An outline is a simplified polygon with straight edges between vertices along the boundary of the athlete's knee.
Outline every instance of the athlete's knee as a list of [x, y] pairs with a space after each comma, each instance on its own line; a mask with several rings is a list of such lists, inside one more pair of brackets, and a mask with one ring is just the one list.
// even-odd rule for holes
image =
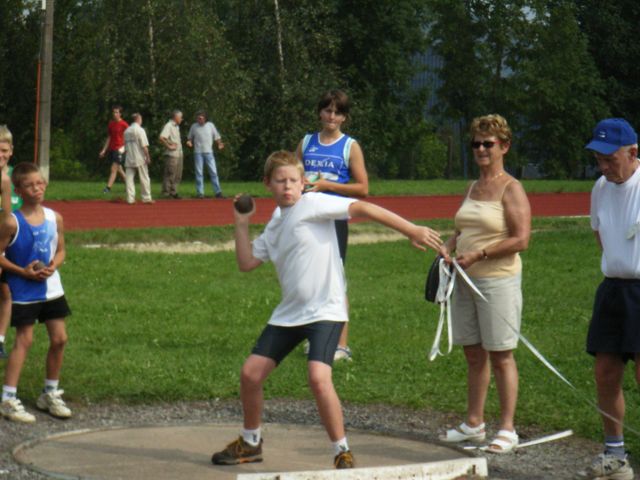
[[55, 350], [59, 350], [64, 348], [68, 340], [67, 332], [60, 332], [51, 336], [49, 344], [51, 349]]
[[19, 329], [16, 334], [15, 343], [16, 348], [27, 350], [31, 348], [33, 341], [33, 329], [23, 330]]
[[515, 367], [515, 360], [512, 351], [505, 351], [501, 352], [491, 352], [490, 357], [493, 370], [497, 370], [502, 371], [511, 368]]
[[324, 373], [311, 371], [309, 374], [308, 382], [310, 388], [314, 394], [314, 395], [319, 396], [325, 395], [333, 390], [333, 384], [331, 376]]

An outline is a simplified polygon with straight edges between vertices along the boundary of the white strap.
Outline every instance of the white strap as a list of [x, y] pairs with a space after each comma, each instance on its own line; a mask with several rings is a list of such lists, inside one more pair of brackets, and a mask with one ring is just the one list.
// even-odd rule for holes
[[[452, 336], [450, 302], [451, 297], [455, 283], [456, 270], [451, 269], [441, 257], [439, 264], [439, 283], [436, 295], [435, 302], [440, 305], [440, 314], [436, 334], [433, 345], [429, 354], [429, 360], [433, 361], [438, 355], [443, 356], [451, 353], [453, 345], [452, 342]], [[444, 327], [445, 318], [446, 318], [448, 334], [448, 348], [446, 353], [442, 353], [439, 346], [441, 341], [442, 332]]]

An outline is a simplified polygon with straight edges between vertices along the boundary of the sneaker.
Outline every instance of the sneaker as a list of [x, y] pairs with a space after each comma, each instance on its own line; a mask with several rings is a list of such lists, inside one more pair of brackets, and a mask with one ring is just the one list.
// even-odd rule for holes
[[175, 199], [181, 199], [181, 196], [177, 193], [173, 194], [170, 194], [170, 198]]
[[111, 188], [107, 186], [103, 189], [103, 194], [107, 194], [111, 192]]
[[220, 199], [225, 199], [226, 197], [220, 192], [215, 195], [215, 198]]
[[258, 462], [262, 462], [262, 446], [263, 440], [261, 439], [259, 444], [255, 447], [245, 442], [241, 436], [236, 440], [227, 445], [224, 450], [214, 453], [211, 460], [213, 464], [220, 465], [233, 465], [245, 463]]
[[0, 342], [0, 359], [7, 359], [9, 355], [7, 353], [4, 348], [4, 342]]
[[355, 461], [353, 455], [350, 450], [342, 452], [335, 456], [334, 461], [334, 465], [336, 469], [349, 469], [355, 467]]
[[352, 353], [349, 347], [347, 346], [344, 347], [338, 346], [334, 355], [334, 361], [341, 361], [339, 360], [351, 361], [352, 359]]
[[72, 413], [70, 409], [66, 405], [62, 398], [63, 390], [58, 389], [40, 395], [36, 403], [37, 407], [42, 410], [47, 412], [53, 416], [59, 418], [67, 418], [71, 417]]
[[205, 198], [204, 194], [197, 194], [196, 197], [198, 199], [203, 199]]
[[590, 466], [584, 471], [579, 472], [576, 477], [578, 479], [601, 480], [634, 480], [634, 473], [627, 458], [622, 459], [616, 456], [604, 453], [601, 453], [595, 458]]
[[11, 421], [26, 423], [35, 423], [36, 419], [35, 416], [27, 412], [19, 399], [14, 398], [3, 401], [0, 405], [0, 411], [1, 415]]

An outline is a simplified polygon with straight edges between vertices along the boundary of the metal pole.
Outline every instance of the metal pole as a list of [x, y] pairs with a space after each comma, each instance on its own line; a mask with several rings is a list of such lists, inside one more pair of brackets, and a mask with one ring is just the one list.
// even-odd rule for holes
[[51, 106], [52, 74], [53, 27], [54, 15], [54, 0], [43, 0], [43, 6], [45, 9], [45, 19], [42, 30], [42, 37], [40, 57], [41, 69], [41, 76], [38, 94], [39, 98], [37, 110], [39, 112], [38, 116], [37, 133], [37, 162], [42, 172], [43, 177], [48, 181], [49, 179], [49, 161]]

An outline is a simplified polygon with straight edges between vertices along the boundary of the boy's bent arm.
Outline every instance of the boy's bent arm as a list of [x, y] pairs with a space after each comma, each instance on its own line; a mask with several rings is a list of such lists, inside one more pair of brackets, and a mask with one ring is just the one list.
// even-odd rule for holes
[[418, 226], [408, 221], [396, 214], [383, 208], [368, 202], [360, 201], [352, 203], [349, 207], [349, 215], [354, 218], [363, 218], [374, 221], [393, 229], [408, 237], [416, 248], [426, 250], [425, 246], [437, 251], [442, 243], [440, 236], [437, 232], [427, 227]]
[[253, 253], [251, 243], [249, 236], [249, 219], [253, 211], [248, 214], [239, 214], [236, 210], [235, 215], [235, 243], [236, 257], [239, 269], [243, 272], [248, 272], [253, 270], [260, 266], [263, 262], [253, 256]]
[[[24, 268], [17, 265], [7, 259], [5, 255], [0, 255], [0, 268], [5, 271], [14, 273], [32, 280], [41, 280], [38, 274], [33, 268], [37, 261], [32, 262], [31, 264]], [[4, 252], [10, 243], [12, 238], [17, 233], [17, 224], [15, 218], [8, 213], [0, 224], [0, 252]]]
[[51, 261], [50, 268], [54, 269], [58, 269], [64, 262], [66, 257], [66, 252], [64, 232], [63, 218], [60, 214], [56, 212], [56, 216], [58, 236], [58, 240], [57, 244], [56, 253]]
[[2, 216], [0, 216], [0, 222], [3, 218], [3, 217], [10, 214], [12, 210], [11, 195], [11, 180], [6, 173], [2, 172], [1, 177], [0, 186], [1, 190], [0, 195], [2, 211]]

